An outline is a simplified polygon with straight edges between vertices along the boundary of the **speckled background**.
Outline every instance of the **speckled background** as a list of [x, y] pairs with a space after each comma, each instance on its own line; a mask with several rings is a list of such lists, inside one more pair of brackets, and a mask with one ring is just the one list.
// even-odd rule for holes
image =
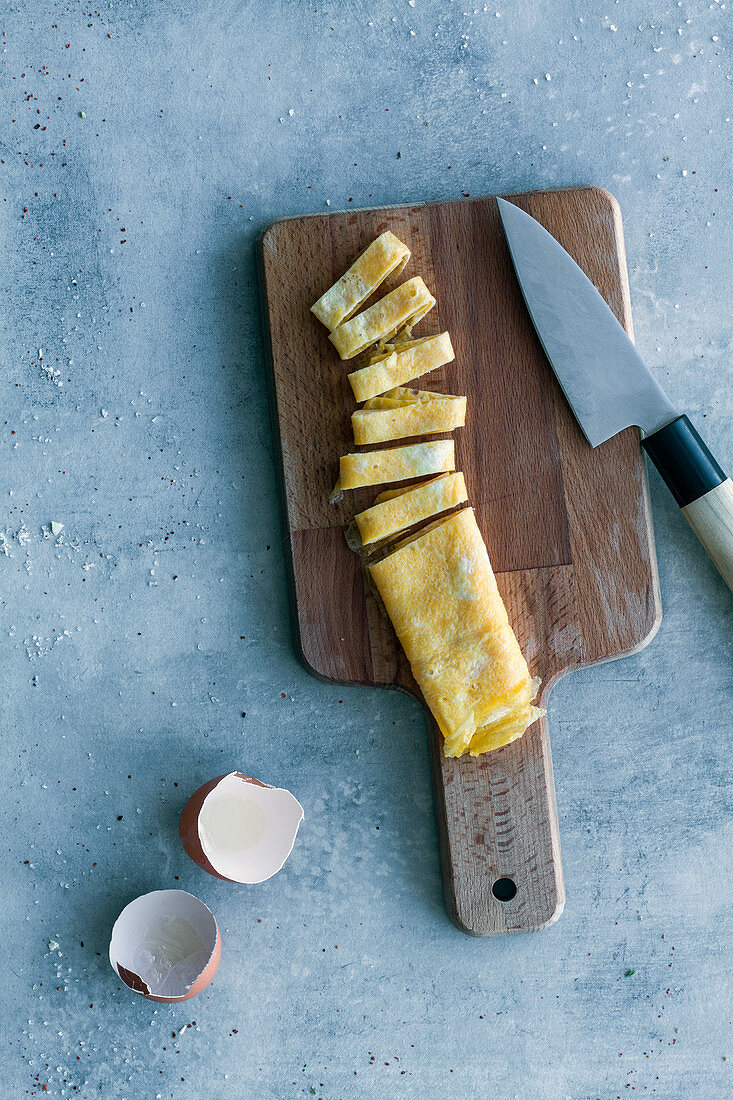
[[[559, 923], [539, 935], [485, 942], [466, 939], [444, 918], [423, 719], [415, 703], [394, 693], [324, 686], [299, 667], [292, 645], [255, 283], [255, 237], [273, 217], [312, 211], [581, 183], [608, 186], [623, 208], [638, 348], [731, 468], [731, 85], [724, 39], [731, 15], [725, 2], [518, 2], [477, 7], [451, 2], [115, 2], [102, 6], [17, 0], [2, 12], [2, 339], [0, 623], [3, 775], [3, 1096], [250, 1097], [610, 1098], [643, 1093], [668, 1098], [729, 1096], [730, 1004], [730, 596], [653, 472], [652, 491], [665, 619], [655, 641], [637, 657], [574, 674], [555, 688], [550, 716], [569, 903]], [[209, 878], [186, 858], [177, 839], [177, 816], [187, 796], [203, 779], [236, 767], [295, 791], [307, 815], [287, 868], [261, 888], [238, 888]], [[124, 903], [145, 890], [179, 884], [204, 898], [218, 916], [224, 941], [221, 969], [207, 993], [181, 1007], [153, 1006], [121, 987], [105, 958], [111, 924]]]

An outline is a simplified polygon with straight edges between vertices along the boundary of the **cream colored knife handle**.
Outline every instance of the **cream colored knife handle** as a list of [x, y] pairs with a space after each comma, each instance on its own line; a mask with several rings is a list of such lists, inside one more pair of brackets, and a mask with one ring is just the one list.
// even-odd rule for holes
[[696, 500], [681, 509], [695, 533], [731, 590], [733, 591], [733, 482], [728, 478]]
[[690, 524], [731, 590], [733, 591], [733, 485], [686, 415], [682, 415], [642, 440], [642, 446], [656, 466]]

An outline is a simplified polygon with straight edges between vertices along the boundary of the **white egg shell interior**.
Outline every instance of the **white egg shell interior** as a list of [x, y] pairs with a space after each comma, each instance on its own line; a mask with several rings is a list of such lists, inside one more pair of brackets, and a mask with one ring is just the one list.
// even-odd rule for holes
[[119, 965], [144, 981], [151, 995], [166, 997], [184, 997], [206, 967], [216, 947], [218, 930], [215, 918], [206, 905], [194, 896], [182, 890], [161, 890], [140, 896], [125, 907], [114, 925], [109, 952], [113, 968], [117, 971]]
[[292, 850], [304, 811], [297, 799], [287, 790], [260, 784], [232, 772], [223, 778], [205, 798], [198, 816], [198, 834], [204, 854], [218, 873], [236, 882], [253, 884], [265, 881], [280, 870]]

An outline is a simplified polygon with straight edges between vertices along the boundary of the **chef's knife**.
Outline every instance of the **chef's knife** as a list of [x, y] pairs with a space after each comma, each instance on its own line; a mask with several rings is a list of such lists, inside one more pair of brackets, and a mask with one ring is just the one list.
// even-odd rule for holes
[[642, 444], [729, 587], [733, 590], [733, 486], [686, 416], [679, 414], [644, 363], [631, 340], [598, 291], [563, 247], [531, 216], [514, 204], [498, 197], [499, 211], [518, 281], [535, 328], [560, 385], [591, 447], [596, 447], [626, 427], [637, 426], [643, 431]]

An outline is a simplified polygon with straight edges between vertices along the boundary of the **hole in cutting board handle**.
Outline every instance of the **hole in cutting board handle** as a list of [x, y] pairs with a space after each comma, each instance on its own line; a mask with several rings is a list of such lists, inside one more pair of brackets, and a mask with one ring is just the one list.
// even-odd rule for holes
[[514, 881], [510, 878], [506, 877], [502, 877], [495, 881], [492, 888], [492, 894], [499, 901], [504, 902], [512, 900], [515, 896], [517, 892], [517, 887]]

